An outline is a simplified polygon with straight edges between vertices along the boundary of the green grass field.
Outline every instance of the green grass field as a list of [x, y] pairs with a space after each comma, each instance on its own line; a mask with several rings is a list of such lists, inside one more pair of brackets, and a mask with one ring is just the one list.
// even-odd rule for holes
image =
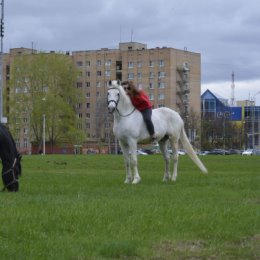
[[103, 260], [107, 259], [152, 260], [183, 260], [214, 259], [255, 260], [260, 259], [260, 156], [245, 157], [239, 156], [206, 156], [201, 158], [210, 172], [207, 176], [203, 175], [187, 156], [180, 156], [178, 182], [163, 183], [163, 160], [160, 155], [139, 156], [139, 168], [142, 181], [139, 185], [124, 185], [125, 173], [122, 156], [102, 155], [48, 155], [44, 156], [23, 156], [23, 172], [18, 193], [0, 193], [0, 260], [40, 260], [44, 259], [67, 260]]

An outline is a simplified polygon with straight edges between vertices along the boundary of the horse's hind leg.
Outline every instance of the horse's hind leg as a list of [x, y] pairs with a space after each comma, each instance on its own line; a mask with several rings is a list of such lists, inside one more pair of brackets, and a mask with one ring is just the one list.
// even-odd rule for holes
[[170, 155], [167, 147], [167, 143], [169, 142], [165, 141], [160, 141], [159, 144], [160, 149], [163, 155], [163, 156], [165, 163], [165, 170], [164, 174], [163, 181], [168, 181], [170, 178]]
[[179, 158], [178, 151], [178, 141], [174, 139], [171, 139], [171, 143], [173, 155], [173, 170], [172, 181], [176, 181], [177, 177], [178, 161], [178, 156]]

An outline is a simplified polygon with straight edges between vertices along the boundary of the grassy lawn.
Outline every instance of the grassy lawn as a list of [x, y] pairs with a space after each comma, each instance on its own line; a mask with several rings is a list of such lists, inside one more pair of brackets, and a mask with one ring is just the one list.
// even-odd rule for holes
[[102, 260], [109, 259], [151, 260], [216, 259], [221, 260], [230, 259], [243, 260], [260, 259], [260, 156], [206, 156], [201, 158], [210, 172], [207, 176], [202, 174], [187, 156], [180, 156], [179, 173], [176, 183], [162, 183], [164, 165], [162, 157], [157, 155], [139, 156], [139, 168], [142, 181], [139, 185], [124, 185], [125, 173], [122, 156], [104, 155], [52, 155], [40, 156], [23, 156], [23, 173], [19, 193], [0, 193], [0, 260], [34, 260], [51, 259], [60, 260], [73, 259]]

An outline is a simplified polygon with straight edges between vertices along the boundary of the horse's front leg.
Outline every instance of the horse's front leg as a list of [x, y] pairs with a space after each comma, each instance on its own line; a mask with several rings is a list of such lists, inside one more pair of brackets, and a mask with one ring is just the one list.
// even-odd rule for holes
[[130, 159], [129, 148], [121, 142], [119, 140], [120, 146], [121, 148], [123, 153], [125, 166], [126, 172], [126, 176], [125, 183], [127, 184], [132, 182], [132, 175], [131, 170]]
[[129, 144], [130, 152], [130, 157], [131, 167], [133, 171], [134, 177], [132, 184], [137, 184], [141, 181], [141, 177], [139, 175], [138, 169], [137, 152], [137, 143], [134, 141], [133, 141]]

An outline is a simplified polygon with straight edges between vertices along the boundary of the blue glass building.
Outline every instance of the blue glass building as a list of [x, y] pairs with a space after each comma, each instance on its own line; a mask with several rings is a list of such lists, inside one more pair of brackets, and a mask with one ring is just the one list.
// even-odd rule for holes
[[243, 129], [243, 133], [245, 142], [244, 146], [247, 148], [260, 148], [260, 106], [240, 106], [232, 107], [228, 105], [228, 100], [221, 97], [207, 89], [201, 96], [201, 119], [206, 120], [222, 119], [229, 120], [235, 122], [241, 122]]

